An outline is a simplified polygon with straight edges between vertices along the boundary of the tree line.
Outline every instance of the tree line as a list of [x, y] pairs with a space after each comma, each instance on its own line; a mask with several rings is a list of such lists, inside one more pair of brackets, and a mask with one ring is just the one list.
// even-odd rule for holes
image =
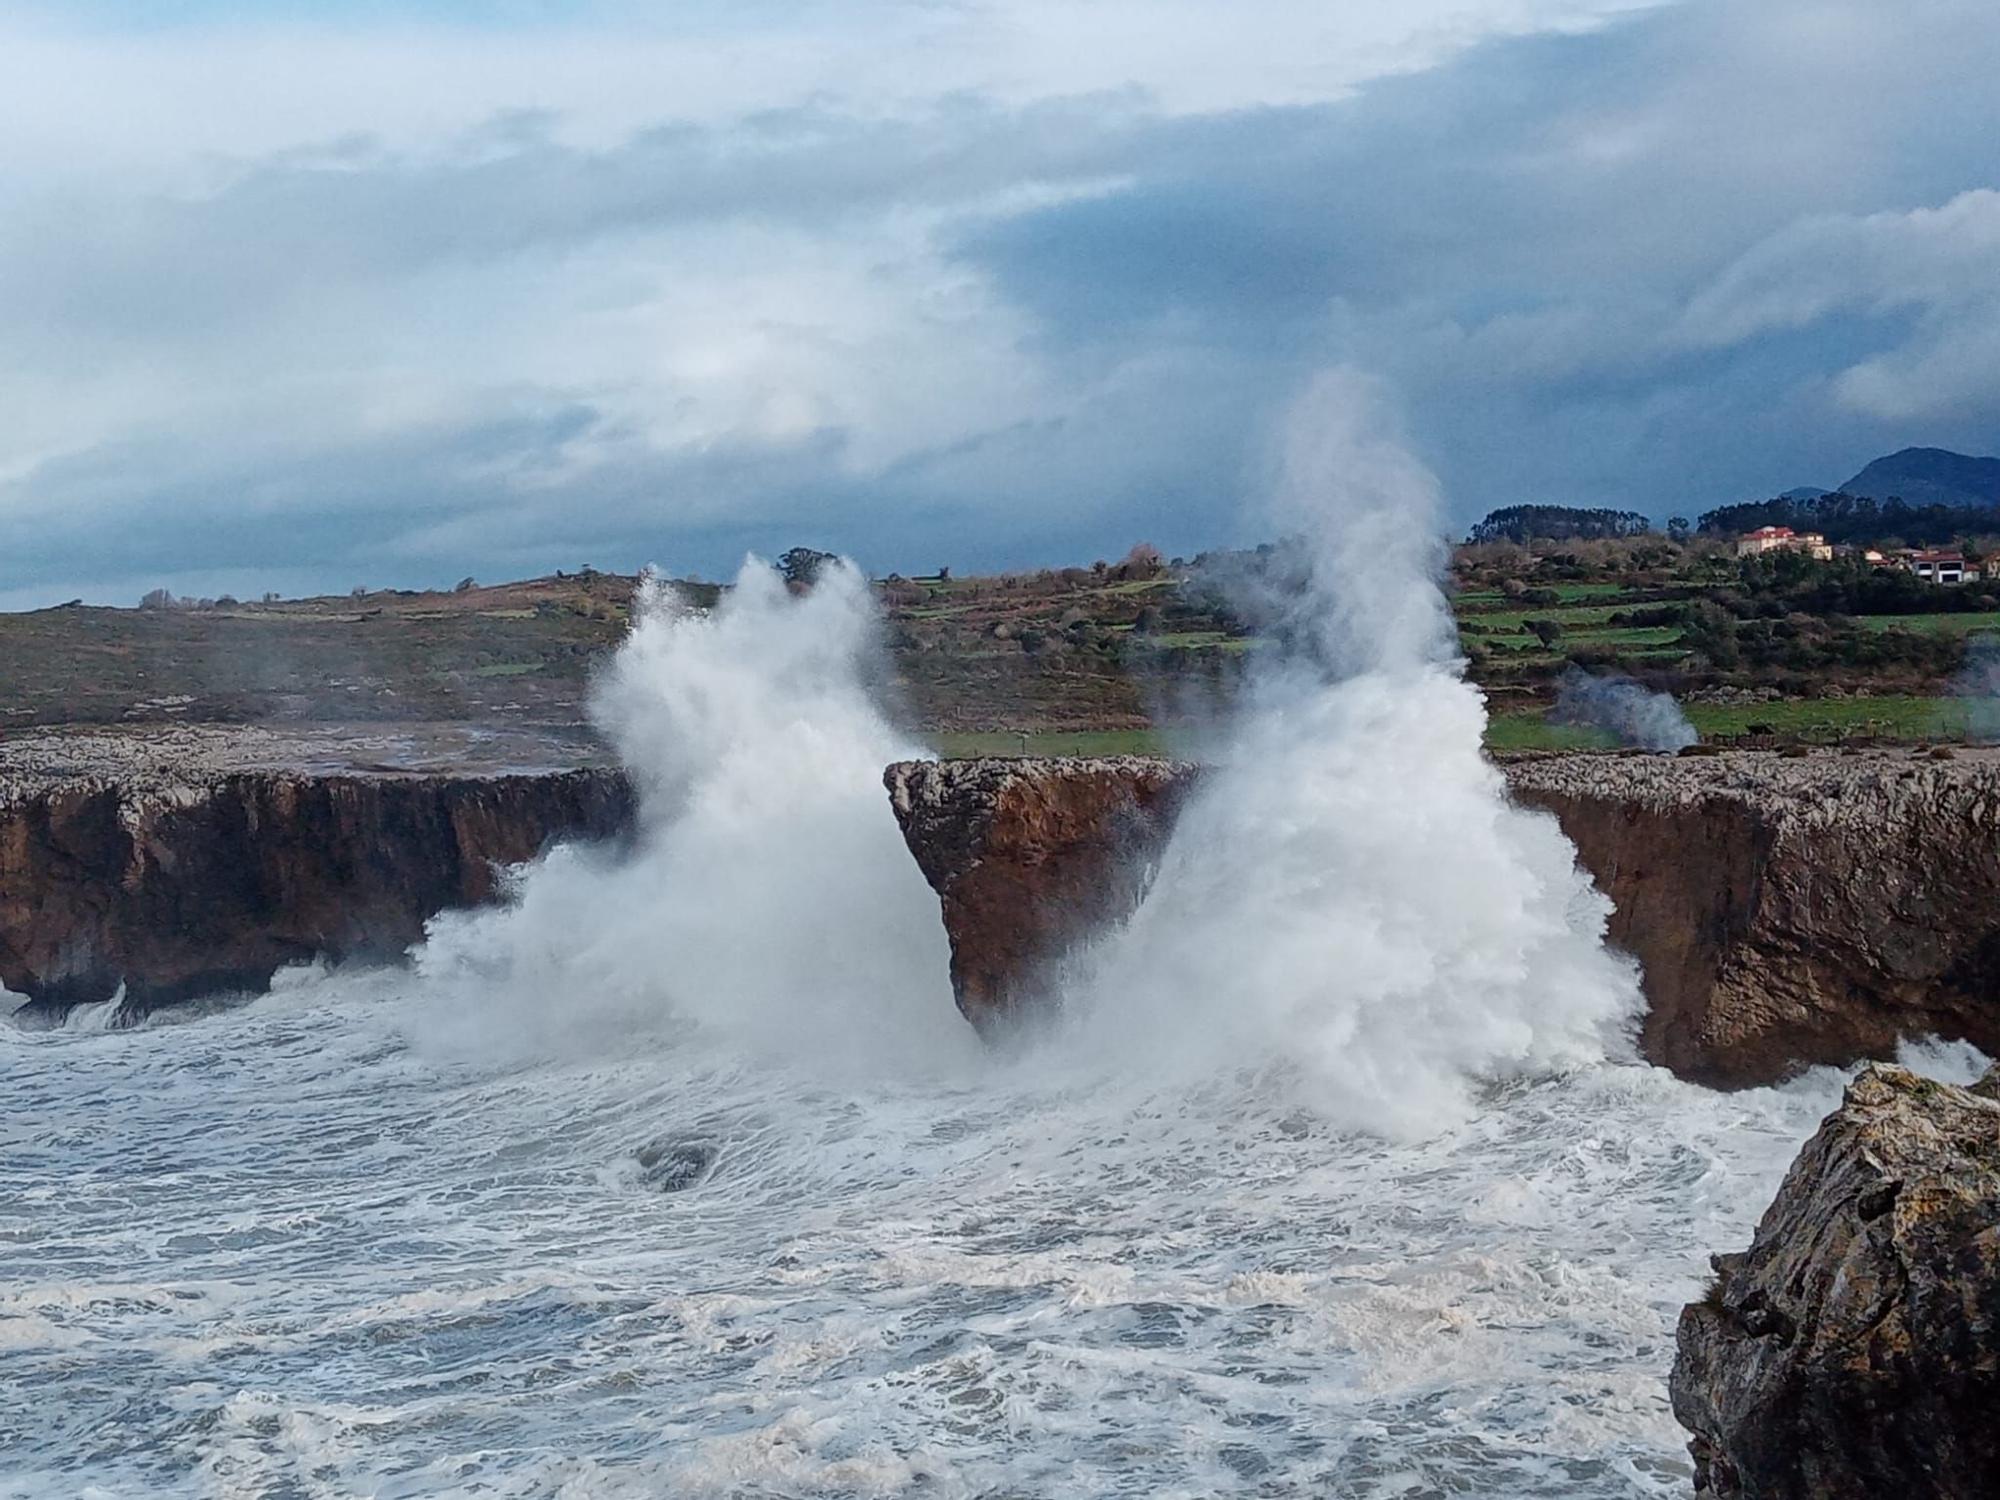
[[1992, 531], [2000, 515], [1987, 506], [1910, 505], [1897, 496], [1882, 501], [1835, 491], [1824, 496], [1742, 503], [1718, 507], [1699, 516], [1698, 529], [1705, 534], [1730, 535], [1770, 526], [1821, 533], [1832, 543], [1857, 543], [1896, 540], [1912, 546], [1942, 546], [1970, 533]]
[[[2000, 529], [2000, 512], [1987, 506], [1911, 505], [1897, 496], [1882, 500], [1835, 491], [1826, 495], [1733, 503], [1702, 512], [1692, 529], [1683, 517], [1670, 517], [1663, 530], [1673, 540], [1685, 540], [1691, 531], [1714, 537], [1731, 537], [1769, 526], [1822, 534], [1832, 543], [1898, 542], [1913, 546], [1943, 546], [1965, 536]], [[1639, 513], [1615, 509], [1528, 503], [1495, 509], [1470, 529], [1467, 540], [1474, 543], [1629, 539], [1657, 531], [1651, 519]]]
[[1474, 543], [1585, 540], [1619, 539], [1644, 535], [1653, 529], [1648, 517], [1635, 512], [1604, 508], [1586, 508], [1544, 504], [1523, 504], [1495, 509], [1471, 528], [1467, 539]]

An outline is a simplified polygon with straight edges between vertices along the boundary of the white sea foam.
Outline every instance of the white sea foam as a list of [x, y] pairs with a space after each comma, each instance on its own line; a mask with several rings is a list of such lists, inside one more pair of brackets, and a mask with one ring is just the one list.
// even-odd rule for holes
[[[802, 1058], [746, 1064], [727, 1035], [640, 1030], [614, 1055], [526, 1061], [411, 1047], [405, 1015], [424, 995], [411, 979], [336, 975], [226, 1015], [110, 1033], [0, 1032], [0, 1091], [14, 1103], [0, 1157], [1, 1493], [433, 1495], [777, 1495], [1207, 1493], [1680, 1495], [1688, 1482], [1664, 1387], [1678, 1305], [1698, 1294], [1709, 1251], [1741, 1246], [1798, 1144], [1837, 1095], [1839, 1076], [1821, 1072], [1783, 1089], [1711, 1094], [1639, 1065], [1606, 1064], [1480, 1088], [1471, 1114], [1416, 1142], [1341, 1127], [1304, 1074], [1219, 1075], [1201, 1086], [1008, 1062], [982, 1074], [846, 1079]], [[718, 1143], [714, 1173], [686, 1193], [660, 1193], [631, 1164], [638, 1144], [690, 1134]], [[1959, 1073], [1978, 1059], [1934, 1054]]]
[[118, 1025], [125, 1005], [125, 987], [121, 986], [113, 996], [103, 1001], [83, 1004], [72, 1007], [62, 1018], [63, 1029], [73, 1031], [109, 1031]]
[[968, 1060], [974, 1049], [949, 1000], [946, 948], [932, 897], [889, 815], [880, 775], [888, 762], [922, 752], [895, 734], [863, 685], [876, 622], [866, 582], [849, 566], [830, 566], [810, 594], [794, 598], [770, 568], [751, 559], [714, 613], [689, 610], [667, 586], [650, 585], [637, 601], [635, 627], [594, 697], [594, 715], [632, 774], [641, 796], [641, 828], [630, 851], [560, 848], [515, 879], [510, 907], [439, 918], [417, 960], [422, 976], [461, 999], [427, 1018], [475, 1025], [482, 1042], [508, 1048], [599, 1049], [638, 1027], [697, 1026], [728, 1033], [741, 1044], [850, 1068], [898, 1070]]

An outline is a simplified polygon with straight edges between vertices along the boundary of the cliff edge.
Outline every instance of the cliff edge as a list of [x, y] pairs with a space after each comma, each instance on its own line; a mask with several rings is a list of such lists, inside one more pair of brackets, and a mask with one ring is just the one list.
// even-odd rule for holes
[[1642, 1035], [1646, 1055], [1686, 1077], [1721, 1086], [1773, 1082], [1802, 1065], [1891, 1057], [1902, 1039], [1936, 1034], [2000, 1051], [2000, 757], [1963, 750], [1950, 760], [1900, 753], [1850, 755], [1566, 756], [1520, 762], [1506, 768], [1514, 796], [1556, 815], [1587, 870], [1615, 904], [1608, 939], [1640, 960], [1649, 1007]]
[[532, 858], [555, 839], [617, 835], [632, 822], [632, 792], [616, 771], [530, 769], [534, 746], [494, 735], [474, 743], [438, 742], [404, 731], [355, 737], [189, 729], [162, 735], [43, 736], [10, 744], [0, 756], [0, 985], [50, 1010], [110, 998], [122, 984], [137, 1009], [216, 991], [262, 988], [281, 965], [316, 958], [388, 960], [400, 957], [438, 911], [492, 899], [501, 867]]
[[[1964, 752], [1947, 761], [1896, 754], [1794, 757], [1749, 753], [1694, 757], [1574, 755], [1521, 760], [1504, 767], [1513, 797], [1556, 816], [1586, 869], [1615, 904], [1609, 939], [1641, 962], [1648, 1005], [1641, 1041], [1647, 1056], [1685, 1077], [1717, 1085], [1773, 1082], [1802, 1065], [1891, 1056], [1901, 1038], [1936, 1034], [2000, 1051], [2000, 758]], [[1036, 995], [1050, 966], [1083, 931], [1129, 914], [1195, 776], [1192, 766], [1122, 757], [1114, 760], [1008, 760], [892, 765], [884, 778], [907, 841], [942, 903], [960, 1007], [983, 1026]]]

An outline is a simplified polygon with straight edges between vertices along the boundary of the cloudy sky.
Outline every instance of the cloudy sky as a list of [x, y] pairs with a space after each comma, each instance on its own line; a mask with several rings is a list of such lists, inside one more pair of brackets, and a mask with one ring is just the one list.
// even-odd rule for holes
[[1845, 477], [1875, 454], [1912, 443], [2000, 450], [2000, 17], [1991, 0], [701, 0], [621, 3], [73, 0], [0, 12], [0, 607], [177, 592], [286, 592], [520, 576], [583, 563], [718, 573], [745, 551], [805, 542], [849, 551], [878, 571], [1089, 561], [1148, 538], [1172, 553], [1239, 538], [1275, 414], [1315, 369], [1351, 363], [1387, 381], [1462, 520], [1518, 500], [1622, 505], [1660, 515]]

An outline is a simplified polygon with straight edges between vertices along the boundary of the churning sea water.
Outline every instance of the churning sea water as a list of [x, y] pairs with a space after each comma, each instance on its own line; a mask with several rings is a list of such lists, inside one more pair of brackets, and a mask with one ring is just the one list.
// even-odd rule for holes
[[1822, 1073], [1780, 1090], [1711, 1094], [1647, 1067], [1609, 1064], [1484, 1089], [1470, 1118], [1419, 1144], [1395, 1144], [1328, 1124], [1301, 1079], [1278, 1067], [1160, 1091], [1114, 1071], [1062, 1069], [1044, 1054], [840, 1083], [672, 1026], [632, 1032], [607, 1056], [535, 1061], [472, 1054], [429, 1033], [410, 974], [304, 976], [247, 1007], [129, 1029], [0, 1032], [0, 1492], [29, 1496], [1039, 1496], [1046, 1495], [1623, 1496], [1683, 1493], [1687, 1472], [1665, 1394], [1676, 1312], [1699, 1288], [1709, 1250], [1738, 1247], [1840, 1082]]
[[1514, 807], [1480, 749], [1484, 705], [1459, 675], [1436, 569], [1436, 482], [1379, 427], [1365, 386], [1339, 374], [1314, 382], [1291, 421], [1277, 531], [1298, 536], [1313, 579], [1176, 830], [1141, 909], [1064, 977], [1060, 1020], [1010, 1053], [983, 1054], [952, 1010], [939, 911], [900, 838], [880, 787], [883, 763], [910, 753], [866, 688], [875, 614], [863, 580], [837, 567], [800, 599], [754, 563], [709, 615], [649, 590], [595, 705], [642, 798], [630, 849], [555, 851], [515, 879], [508, 905], [438, 920], [406, 971], [290, 975], [275, 993], [234, 1009], [109, 1030], [101, 1007], [52, 1032], [0, 1026], [0, 1493], [28, 1496], [939, 1496], [1603, 1497], [1681, 1494], [1689, 1477], [1665, 1392], [1678, 1307], [1699, 1293], [1710, 1251], [1738, 1247], [1840, 1083], [1823, 1073], [1778, 1090], [1712, 1094], [1630, 1060], [1637, 976], [1601, 943], [1606, 911], [1552, 820]]

